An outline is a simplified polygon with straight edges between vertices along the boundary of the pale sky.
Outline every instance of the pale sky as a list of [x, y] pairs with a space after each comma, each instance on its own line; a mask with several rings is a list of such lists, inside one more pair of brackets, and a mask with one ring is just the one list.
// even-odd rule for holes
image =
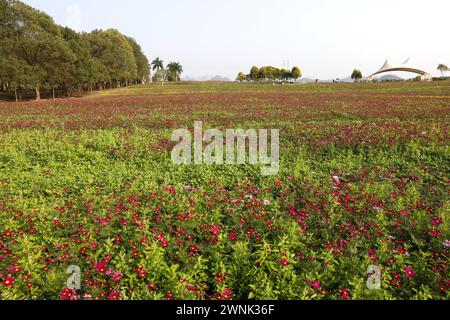
[[142, 46], [149, 59], [160, 57], [167, 63], [173, 60], [178, 61], [184, 66], [184, 76], [209, 76], [222, 75], [234, 79], [239, 71], [248, 72], [253, 65], [261, 66], [270, 65], [280, 67], [284, 65], [299, 66], [305, 77], [328, 79], [349, 76], [354, 68], [360, 68], [365, 76], [378, 70], [388, 57], [392, 63], [400, 63], [410, 57], [411, 63], [435, 75], [441, 75], [436, 69], [439, 63], [450, 65], [450, 48], [448, 18], [450, 14], [450, 0], [280, 0], [126, 0], [23, 0], [28, 4], [49, 14], [59, 24], [85, 31], [96, 29], [116, 28], [125, 34], [134, 37]]

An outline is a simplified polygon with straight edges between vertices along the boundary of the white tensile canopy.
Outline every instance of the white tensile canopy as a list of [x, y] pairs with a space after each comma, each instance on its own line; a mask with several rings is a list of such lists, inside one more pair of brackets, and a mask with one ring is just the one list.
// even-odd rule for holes
[[431, 79], [431, 75], [425, 71], [422, 70], [411, 65], [410, 62], [409, 57], [406, 61], [398, 65], [393, 65], [387, 60], [380, 70], [379, 70], [367, 78], [372, 81], [373, 77], [374, 76], [382, 73], [398, 71], [409, 72], [418, 74], [422, 76], [422, 80], [427, 80]]

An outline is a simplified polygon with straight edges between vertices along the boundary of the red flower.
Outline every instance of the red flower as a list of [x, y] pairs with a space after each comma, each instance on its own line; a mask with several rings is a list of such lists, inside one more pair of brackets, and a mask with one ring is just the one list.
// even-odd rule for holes
[[5, 277], [2, 283], [2, 286], [5, 287], [13, 287], [14, 285], [14, 281], [16, 280], [12, 277], [10, 276], [6, 276], [8, 277]]
[[222, 283], [225, 279], [226, 275], [221, 273], [217, 273], [215, 277], [215, 278], [218, 283]]
[[231, 289], [227, 288], [225, 288], [224, 291], [218, 294], [218, 299], [221, 300], [231, 300], [231, 295], [233, 292]]
[[64, 288], [60, 294], [60, 299], [63, 300], [77, 300], [78, 298], [76, 294], [76, 291], [68, 288]]
[[191, 251], [193, 253], [198, 253], [199, 251], [199, 249], [194, 245], [190, 245], [189, 247], [189, 251]]
[[110, 300], [114, 300], [115, 301], [120, 300], [121, 297], [120, 292], [116, 291], [112, 291], [109, 295], [108, 299]]
[[94, 267], [96, 270], [102, 274], [106, 274], [107, 270], [108, 270], [105, 264], [101, 263], [102, 264], [95, 264]]
[[166, 297], [167, 300], [173, 300], [174, 298], [174, 296], [172, 292], [167, 292]]
[[441, 218], [437, 217], [433, 217], [432, 220], [432, 225], [434, 226], [438, 226], [442, 224], [443, 224], [443, 220]]
[[118, 282], [121, 281], [121, 280], [123, 277], [122, 273], [118, 271], [117, 271], [112, 275], [112, 279], [114, 282]]
[[349, 300], [350, 298], [350, 293], [348, 289], [344, 289], [340, 291], [339, 295], [341, 295], [344, 300]]
[[214, 236], [218, 236], [220, 232], [220, 228], [221, 230], [220, 226], [213, 226], [211, 227], [211, 231], [213, 235]]
[[145, 278], [147, 276], [147, 272], [144, 268], [140, 267], [139, 267], [135, 269], [135, 271], [138, 275], [141, 278]]
[[232, 230], [229, 234], [229, 239], [234, 242], [237, 241], [237, 236], [235, 232], [233, 231]]
[[290, 266], [289, 265], [289, 261], [285, 258], [282, 258], [280, 262], [282, 262], [280, 263], [286, 267]]
[[311, 282], [308, 278], [306, 281], [312, 288], [316, 289], [320, 289], [321, 287], [321, 282], [322, 281], [318, 280], [314, 282]]
[[161, 240], [160, 242], [160, 246], [164, 248], [168, 247], [169, 245], [168, 241], [164, 240]]
[[439, 238], [442, 234], [442, 232], [438, 230], [432, 230], [430, 234], [431, 234], [431, 236], [435, 238]]
[[157, 289], [157, 286], [153, 283], [151, 283], [147, 285], [147, 287], [148, 289], [153, 291]]
[[403, 270], [404, 272], [408, 277], [409, 278], [411, 279], [412, 278], [416, 275], [416, 273], [412, 268], [408, 267], [407, 267]]

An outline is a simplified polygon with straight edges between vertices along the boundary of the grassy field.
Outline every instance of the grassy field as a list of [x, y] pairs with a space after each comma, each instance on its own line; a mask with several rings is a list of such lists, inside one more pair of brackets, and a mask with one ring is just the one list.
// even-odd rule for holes
[[[450, 81], [428, 83], [348, 84], [307, 84], [285, 85], [221, 83], [187, 83], [131, 87], [104, 92], [83, 98], [0, 104], [0, 299], [449, 299], [450, 200], [449, 195], [450, 152], [449, 147]], [[203, 121], [206, 127], [224, 129], [229, 128], [280, 129], [280, 172], [274, 177], [263, 177], [258, 166], [176, 165], [171, 162], [171, 133], [177, 128], [193, 128], [195, 121]], [[68, 290], [66, 269], [72, 265], [81, 267], [81, 290]], [[377, 290], [367, 288], [368, 269], [372, 264], [381, 268], [381, 288]]]

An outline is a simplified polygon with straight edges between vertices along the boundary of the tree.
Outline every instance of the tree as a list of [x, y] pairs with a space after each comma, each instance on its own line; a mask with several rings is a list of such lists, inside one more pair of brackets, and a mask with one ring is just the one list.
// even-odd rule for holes
[[167, 66], [167, 68], [169, 72], [169, 81], [180, 81], [180, 77], [183, 71], [183, 68], [180, 63], [176, 62], [170, 62]]
[[25, 84], [27, 80], [27, 75], [31, 73], [28, 65], [24, 62], [13, 57], [5, 58], [0, 55], [0, 83], [2, 84], [2, 88], [6, 87], [9, 89], [14, 89], [14, 93], [16, 102], [19, 101], [18, 90], [20, 86]]
[[49, 16], [28, 6], [18, 1], [7, 1], [5, 17], [9, 20], [6, 24], [8, 26], [6, 31], [2, 31], [3, 36], [0, 47], [4, 50], [1, 50], [0, 54], [6, 57], [12, 57], [28, 65], [27, 71], [27, 78], [22, 80], [28, 85], [34, 87], [36, 94], [36, 99], [40, 100], [40, 91], [41, 87], [50, 86], [54, 88], [59, 80], [63, 78], [73, 62], [73, 58], [68, 47], [63, 38], [58, 27]]
[[151, 64], [152, 67], [153, 65], [153, 71], [158, 71], [164, 68], [164, 62], [158, 57], [156, 58], [155, 58]]
[[258, 67], [254, 66], [251, 69], [249, 76], [250, 80], [254, 81], [258, 81], [260, 77], [260, 71]]
[[299, 67], [294, 67], [291, 71], [283, 68], [281, 69], [270, 66], [266, 66], [259, 68], [255, 66], [251, 68], [250, 74], [246, 76], [241, 72], [238, 75], [237, 80], [240, 81], [248, 80], [255, 81], [266, 81], [268, 80], [273, 81], [277, 80], [282, 81], [286, 81], [294, 79], [296, 80], [301, 78], [302, 74]]
[[448, 66], [444, 64], [439, 64], [437, 68], [437, 71], [438, 69], [441, 73], [442, 77], [444, 77], [446, 72], [450, 71], [449, 70]]
[[96, 58], [105, 65], [109, 72], [110, 84], [111, 87], [115, 87], [118, 83], [126, 85], [137, 77], [137, 67], [132, 48], [125, 36], [115, 29], [109, 29], [105, 31], [94, 30], [90, 35], [91, 51], [92, 57]]
[[111, 88], [118, 84], [141, 83], [149, 78], [150, 73], [148, 60], [138, 43], [133, 39], [125, 36], [115, 29], [101, 30], [80, 34], [70, 29], [56, 25], [51, 17], [17, 0], [0, 0], [0, 90], [7, 91], [14, 90], [16, 99], [20, 98], [17, 94], [18, 89], [34, 89], [36, 93], [36, 100], [40, 99], [42, 89], [50, 89], [55, 97], [55, 88], [63, 89], [69, 96], [74, 89], [83, 90], [103, 89], [108, 82]]
[[299, 67], [294, 67], [291, 72], [291, 78], [295, 80], [297, 80], [302, 77], [302, 73]]
[[135, 60], [137, 67], [137, 77], [136, 82], [139, 83], [145, 83], [149, 81], [150, 77], [150, 66], [148, 58], [147, 58], [143, 52], [141, 47], [133, 38], [127, 37], [126, 37], [131, 47], [132, 47]]
[[66, 27], [60, 29], [62, 34], [62, 35], [73, 54], [75, 58], [74, 63], [74, 69], [69, 77], [66, 77], [61, 86], [65, 89], [66, 92], [69, 96], [73, 89], [84, 90], [82, 89], [93, 91], [93, 86], [100, 80], [95, 70], [95, 62], [91, 55], [90, 51], [91, 49], [89, 41], [85, 34], [80, 34]]
[[243, 74], [245, 73], [240, 72], [237, 77], [236, 80], [237, 81], [242, 82], [246, 80], [247, 79], [247, 75]]
[[351, 80], [352, 79], [356, 81], [358, 81], [363, 78], [362, 73], [360, 70], [356, 69], [355, 69], [352, 74], [351, 76]]

